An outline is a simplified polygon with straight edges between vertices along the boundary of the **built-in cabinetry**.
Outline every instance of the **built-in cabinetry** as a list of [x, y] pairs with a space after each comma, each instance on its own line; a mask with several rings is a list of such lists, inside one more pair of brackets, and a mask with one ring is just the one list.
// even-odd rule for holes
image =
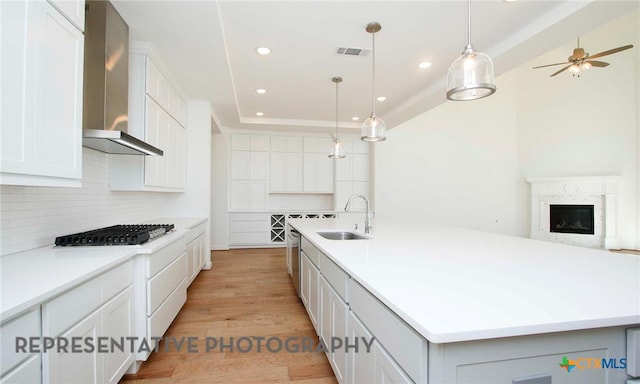
[[302, 137], [271, 136], [270, 169], [270, 193], [277, 193], [281, 192], [288, 193], [295, 193], [302, 192], [302, 177], [303, 173], [302, 162]]
[[347, 350], [343, 345], [339, 348], [328, 349], [327, 356], [339, 383], [359, 382], [410, 383], [427, 381], [427, 341], [421, 337], [358, 283], [353, 280], [335, 263], [304, 237], [301, 238], [300, 266], [301, 298], [313, 325], [321, 340], [328, 346], [347, 341], [352, 346], [358, 346]]
[[[336, 210], [343, 210], [348, 198], [353, 194], [360, 194], [370, 199], [369, 189], [370, 170], [369, 149], [371, 144], [358, 139], [344, 138], [345, 158], [336, 160], [336, 180], [334, 202]], [[365, 202], [361, 199], [357, 199], [352, 202], [351, 210], [365, 211], [366, 207]]]
[[0, 1], [1, 74], [2, 92], [0, 99], [0, 184], [8, 184], [48, 186], [79, 186], [82, 175], [82, 88], [84, 49], [84, 1]]
[[190, 284], [195, 278], [199, 272], [205, 265], [207, 261], [207, 248], [206, 243], [207, 235], [206, 228], [207, 222], [200, 224], [191, 230], [186, 236], [185, 240], [186, 244], [187, 270], [187, 284]]
[[303, 151], [302, 160], [303, 176], [302, 191], [312, 193], [333, 193], [333, 160], [327, 156], [327, 148], [331, 147], [331, 138], [303, 137]]
[[263, 135], [243, 135], [233, 134], [231, 138], [230, 194], [229, 203], [230, 209], [235, 210], [259, 210], [267, 208], [268, 203], [269, 163], [269, 136]]
[[115, 190], [182, 191], [185, 187], [186, 175], [186, 104], [167, 76], [160, 68], [159, 60], [150, 46], [139, 43], [132, 43], [129, 59], [129, 112], [128, 133], [164, 151], [163, 156], [111, 156], [110, 177], [110, 189]]
[[0, 360], [0, 383], [38, 383], [42, 381], [41, 364], [41, 354], [26, 350], [26, 352], [16, 351], [16, 338], [41, 337], [41, 312], [39, 306], [29, 310], [25, 313], [11, 320], [4, 322], [0, 325], [0, 345], [1, 349]]
[[[117, 383], [134, 360], [133, 350], [127, 346], [120, 350], [107, 343], [100, 344], [99, 340], [120, 340], [134, 335], [133, 291], [134, 271], [133, 261], [129, 261], [47, 302], [42, 305], [42, 335], [46, 337], [57, 338], [58, 343], [69, 341], [68, 349], [54, 348], [42, 354], [42, 374], [43, 382]], [[73, 339], [82, 341], [79, 346], [81, 352], [71, 350]], [[88, 344], [86, 339], [91, 339], [92, 343]]]
[[[186, 301], [187, 285], [187, 253], [185, 239], [181, 238], [150, 254], [136, 256], [136, 275], [145, 277], [136, 280], [136, 334], [147, 339], [153, 345], [152, 338], [162, 337]], [[140, 349], [135, 360], [146, 360], [149, 354], [148, 350]]]

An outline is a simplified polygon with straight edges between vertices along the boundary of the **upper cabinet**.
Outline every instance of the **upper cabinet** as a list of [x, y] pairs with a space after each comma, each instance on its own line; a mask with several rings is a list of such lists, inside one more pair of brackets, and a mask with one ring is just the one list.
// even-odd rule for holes
[[133, 43], [129, 58], [129, 124], [128, 133], [164, 151], [163, 156], [127, 156], [117, 155], [111, 156], [110, 179], [110, 190], [137, 190], [171, 192], [180, 192], [184, 190], [186, 181], [186, 166], [187, 130], [186, 103], [161, 69], [149, 46]]
[[271, 136], [270, 190], [273, 194], [282, 192], [287, 193], [298, 192], [302, 192], [302, 137]]
[[[343, 138], [346, 158], [336, 160], [336, 184], [334, 201], [336, 210], [343, 210], [348, 198], [353, 194], [360, 194], [370, 199], [369, 188], [370, 170], [369, 166], [370, 162], [369, 147], [371, 144], [362, 141], [356, 138]], [[363, 200], [357, 199], [352, 202], [351, 210], [366, 211], [366, 205]]]
[[303, 192], [322, 193], [333, 193], [333, 163], [332, 159], [328, 157], [328, 151], [331, 147], [331, 138], [325, 138], [305, 137], [303, 140]]
[[235, 134], [231, 136], [231, 153], [230, 186], [229, 207], [233, 210], [262, 210], [267, 208], [268, 204], [269, 157], [269, 136], [263, 135]]
[[82, 93], [84, 38], [82, 31], [84, 24], [84, 1], [31, 1], [11, 2], [1, 1], [0, 6], [1, 66], [0, 81], [2, 85], [0, 108], [0, 184], [48, 186], [79, 186], [82, 175]]

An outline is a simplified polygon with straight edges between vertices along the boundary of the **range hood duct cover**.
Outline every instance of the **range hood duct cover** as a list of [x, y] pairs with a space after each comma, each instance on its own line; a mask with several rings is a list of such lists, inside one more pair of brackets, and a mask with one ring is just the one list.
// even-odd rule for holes
[[85, 7], [84, 81], [83, 96], [83, 145], [104, 152], [112, 154], [145, 155], [163, 155], [163, 151], [128, 134], [128, 81], [129, 27], [110, 2], [99, 0], [87, 0]]

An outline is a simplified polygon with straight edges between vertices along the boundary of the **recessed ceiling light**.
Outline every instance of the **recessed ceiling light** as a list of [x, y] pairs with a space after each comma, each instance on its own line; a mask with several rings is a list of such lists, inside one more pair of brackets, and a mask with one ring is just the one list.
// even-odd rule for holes
[[260, 47], [256, 49], [256, 52], [261, 55], [267, 55], [271, 53], [271, 50], [267, 47]]
[[432, 63], [430, 62], [421, 62], [418, 66], [419, 68], [424, 69], [431, 67]]
[[256, 89], [255, 92], [259, 94], [265, 94], [266, 92], [266, 90], [264, 89]]
[[353, 116], [351, 119], [354, 121], [358, 121], [359, 119], [359, 117], [357, 116]]
[[382, 96], [380, 96], [376, 98], [377, 101], [381, 101], [381, 102], [386, 100], [386, 97]]
[[264, 113], [262, 112], [256, 112], [256, 116], [260, 117], [264, 115]]

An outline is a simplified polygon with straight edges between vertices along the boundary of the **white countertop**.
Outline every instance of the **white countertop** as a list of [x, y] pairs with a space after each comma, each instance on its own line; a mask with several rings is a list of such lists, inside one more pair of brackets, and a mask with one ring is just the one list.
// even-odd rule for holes
[[124, 262], [138, 254], [150, 254], [181, 238], [192, 228], [205, 221], [207, 218], [161, 218], [147, 223], [166, 223], [175, 225], [174, 231], [155, 240], [141, 245], [121, 246], [92, 246], [58, 247], [52, 245], [0, 257], [0, 320], [4, 321], [67, 290]]
[[370, 239], [344, 241], [324, 239], [315, 233], [324, 230], [353, 230], [353, 220], [328, 219], [322, 220], [293, 219], [288, 222], [426, 339], [434, 343], [444, 343], [624, 325], [640, 324], [640, 257], [471, 230], [420, 223], [375, 221]]

